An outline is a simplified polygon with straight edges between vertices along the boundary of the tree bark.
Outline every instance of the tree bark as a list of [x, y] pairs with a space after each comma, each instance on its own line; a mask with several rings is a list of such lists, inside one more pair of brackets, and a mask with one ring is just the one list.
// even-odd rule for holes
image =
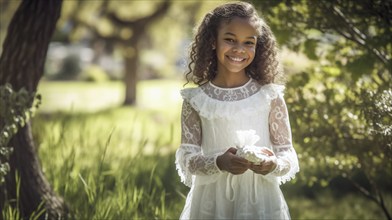
[[137, 71], [138, 73], [139, 50], [136, 44], [130, 44], [127, 50], [129, 50], [133, 52], [129, 52], [125, 51], [124, 60], [124, 74], [125, 94], [124, 105], [131, 105], [135, 104], [136, 101], [137, 89], [136, 90], [138, 80], [138, 76]]
[[[16, 91], [24, 87], [28, 92], [33, 93], [37, 90], [38, 83], [41, 78], [44, 71], [44, 65], [48, 47], [58, 19], [60, 15], [61, 11], [62, 0], [39, 1], [35, 0], [23, 0], [14, 15], [9, 26], [7, 35], [3, 45], [3, 52], [0, 58], [0, 86], [9, 82]], [[0, 199], [0, 209], [3, 209], [5, 202], [19, 209], [23, 218], [27, 218], [41, 206], [46, 210], [39, 218], [60, 219], [66, 217], [68, 209], [63, 199], [57, 196], [44, 176], [39, 161], [31, 132], [30, 123], [18, 131], [8, 144], [15, 149], [10, 158], [11, 171], [6, 177], [5, 184], [1, 186]], [[16, 178], [20, 178], [20, 187], [18, 190]]]

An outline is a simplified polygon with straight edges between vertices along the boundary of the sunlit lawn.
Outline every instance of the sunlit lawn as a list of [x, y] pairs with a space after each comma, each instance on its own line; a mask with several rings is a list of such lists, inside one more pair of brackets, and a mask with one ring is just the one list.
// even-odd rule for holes
[[[33, 120], [34, 135], [39, 147], [39, 154], [45, 174], [57, 192], [64, 197], [71, 207], [75, 219], [125, 219], [144, 218], [173, 219], [178, 218], [185, 200], [184, 196], [188, 189], [180, 183], [174, 164], [174, 153], [179, 144], [180, 134], [179, 114], [181, 103], [179, 92], [184, 82], [162, 80], [142, 81], [138, 86], [138, 101], [136, 107], [121, 107], [123, 87], [121, 83], [111, 82], [101, 84], [65, 82], [42, 82], [39, 89], [44, 99], [40, 111]], [[377, 219], [384, 218], [380, 210], [373, 204], [359, 195], [349, 194], [337, 198], [326, 190], [322, 190], [312, 199], [300, 194], [298, 189], [291, 185], [283, 186], [293, 219]], [[66, 113], [53, 113], [64, 110]]]
[[[43, 94], [43, 101], [39, 111], [44, 112], [53, 112], [57, 111], [74, 112], [91, 112], [108, 108], [112, 108], [122, 104], [124, 97], [124, 85], [121, 81], [113, 82], [107, 82], [95, 83], [67, 81], [63, 82], [53, 82], [43, 81], [39, 84], [38, 93]], [[146, 81], [139, 81], [137, 88], [137, 107], [142, 108], [164, 110], [164, 111], [170, 109], [176, 110], [181, 101], [179, 91], [184, 83], [185, 82], [170, 80], [150, 80]]]

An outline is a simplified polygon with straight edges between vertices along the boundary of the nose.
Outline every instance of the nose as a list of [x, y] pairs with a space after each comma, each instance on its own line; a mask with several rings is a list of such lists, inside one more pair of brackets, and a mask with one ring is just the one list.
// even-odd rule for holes
[[244, 47], [241, 45], [237, 45], [233, 48], [233, 52], [242, 53], [246, 52], [245, 51]]

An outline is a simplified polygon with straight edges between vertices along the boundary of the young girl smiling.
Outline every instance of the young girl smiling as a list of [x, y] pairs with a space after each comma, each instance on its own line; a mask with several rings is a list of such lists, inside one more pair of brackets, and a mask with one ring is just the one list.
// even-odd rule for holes
[[[290, 219], [289, 211], [279, 185], [293, 178], [299, 170], [297, 155], [292, 145], [291, 132], [287, 110], [283, 95], [284, 86], [275, 84], [276, 79], [283, 74], [277, 56], [277, 50], [275, 38], [267, 24], [258, 16], [253, 6], [244, 2], [223, 4], [205, 16], [197, 31], [191, 48], [189, 70], [186, 76], [200, 87], [181, 90], [183, 101], [181, 121], [182, 128], [181, 145], [176, 154], [176, 165], [182, 182], [191, 188], [186, 200], [185, 206], [180, 218], [185, 219]], [[236, 154], [245, 150], [246, 145], [252, 145], [245, 154]]]

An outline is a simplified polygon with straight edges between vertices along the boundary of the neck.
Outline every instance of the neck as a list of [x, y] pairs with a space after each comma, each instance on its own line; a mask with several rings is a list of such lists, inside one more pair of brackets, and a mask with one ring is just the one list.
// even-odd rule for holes
[[226, 74], [220, 74], [218, 73], [217, 75], [212, 81], [213, 84], [219, 87], [226, 88], [233, 88], [238, 87], [243, 85], [249, 81], [249, 77], [244, 73]]

